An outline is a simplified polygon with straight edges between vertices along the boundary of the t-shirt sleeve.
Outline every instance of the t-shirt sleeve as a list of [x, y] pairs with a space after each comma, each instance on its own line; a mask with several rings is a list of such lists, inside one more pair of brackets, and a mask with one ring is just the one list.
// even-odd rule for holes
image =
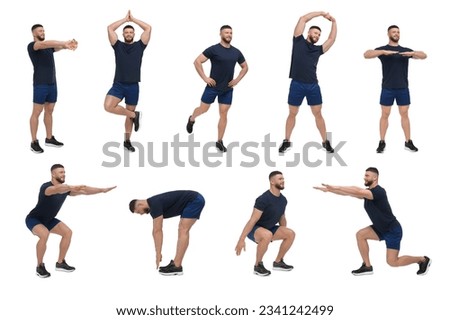
[[150, 214], [152, 217], [154, 219], [162, 215], [163, 215], [163, 210], [162, 205], [160, 201], [153, 201], [150, 203], [150, 207], [151, 209]]
[[385, 193], [383, 189], [379, 188], [376, 188], [372, 189], [368, 189], [372, 192], [373, 198], [373, 200], [379, 200], [383, 198], [384, 196], [385, 198]]
[[255, 208], [261, 211], [264, 211], [267, 206], [267, 202], [264, 196], [261, 196], [256, 199], [254, 207]]
[[239, 51], [238, 60], [237, 60], [239, 64], [241, 64], [245, 62], [246, 61], [244, 56], [241, 51]]
[[202, 54], [209, 59], [211, 59], [212, 55], [213, 57], [214, 51], [213, 46], [210, 47], [204, 50]]

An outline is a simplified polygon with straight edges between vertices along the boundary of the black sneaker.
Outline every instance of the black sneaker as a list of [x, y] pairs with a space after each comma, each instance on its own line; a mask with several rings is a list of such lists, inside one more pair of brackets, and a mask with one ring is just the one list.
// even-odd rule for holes
[[429, 268], [431, 264], [431, 259], [429, 257], [425, 256], [425, 261], [419, 263], [419, 270], [417, 271], [417, 275], [425, 275], [427, 273]]
[[414, 146], [413, 141], [411, 140], [409, 140], [405, 142], [405, 149], [409, 151], [416, 152], [418, 151], [418, 148]]
[[40, 147], [39, 142], [40, 141], [36, 140], [31, 143], [31, 151], [38, 154], [44, 152], [44, 150]]
[[376, 150], [377, 153], [383, 153], [386, 146], [386, 144], [384, 140], [380, 140], [379, 143], [379, 144]]
[[219, 151], [223, 152], [227, 152], [227, 148], [224, 145], [222, 140], [220, 140], [216, 142], [216, 147]]
[[56, 140], [54, 136], [53, 135], [50, 139], [46, 138], [45, 140], [45, 144], [46, 146], [55, 147], [61, 147], [65, 145], [63, 143]]
[[135, 111], [135, 117], [133, 118], [132, 119], [134, 126], [134, 131], [137, 132], [139, 130], [140, 126], [140, 124], [141, 112], [137, 111]]
[[51, 276], [51, 274], [46, 270], [45, 265], [46, 264], [42, 263], [40, 265], [36, 267], [36, 274], [41, 278], [46, 278]]
[[56, 271], [72, 272], [75, 271], [75, 267], [70, 266], [65, 262], [67, 261], [63, 260], [62, 263], [56, 262]]
[[290, 265], [287, 265], [281, 258], [280, 262], [273, 261], [273, 270], [286, 271], [291, 271], [294, 267]]
[[135, 148], [132, 145], [130, 141], [131, 140], [125, 140], [124, 143], [124, 148], [131, 152], [135, 152]]
[[272, 273], [270, 271], [265, 268], [262, 261], [260, 262], [259, 262], [257, 266], [254, 266], [254, 274], [261, 276], [268, 276]]
[[329, 153], [334, 153], [334, 149], [332, 148], [329, 140], [325, 140], [325, 142], [322, 142], [322, 147]]
[[172, 259], [168, 265], [159, 267], [159, 270], [163, 270], [173, 266], [175, 266], [174, 263], [174, 262]]
[[352, 274], [356, 276], [365, 275], [369, 275], [373, 274], [373, 266], [367, 267], [364, 262], [361, 267], [359, 269], [355, 270], [352, 271]]
[[186, 127], [187, 132], [190, 134], [193, 132], [193, 126], [195, 123], [195, 121], [191, 121], [190, 118], [191, 120], [191, 116], [189, 116], [188, 121]]
[[290, 149], [291, 147], [291, 143], [288, 139], [284, 139], [279, 149], [279, 153], [284, 153]]
[[183, 275], [183, 268], [182, 266], [178, 267], [176, 267], [172, 260], [167, 266], [159, 268], [159, 273], [162, 275], [168, 276], [177, 275]]

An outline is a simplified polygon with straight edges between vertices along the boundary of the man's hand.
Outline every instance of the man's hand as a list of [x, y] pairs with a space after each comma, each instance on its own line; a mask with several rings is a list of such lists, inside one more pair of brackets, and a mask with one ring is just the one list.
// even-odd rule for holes
[[242, 250], [246, 251], [245, 240], [239, 240], [237, 244], [235, 249], [236, 253], [236, 255], [240, 255]]
[[213, 87], [217, 86], [216, 85], [216, 81], [213, 79], [209, 77], [204, 80], [208, 86]]
[[105, 193], [106, 193], [116, 188], [116, 186], [112, 186], [114, 187], [102, 188], [102, 192]]
[[383, 55], [391, 55], [399, 53], [398, 51], [388, 50], [383, 50]]

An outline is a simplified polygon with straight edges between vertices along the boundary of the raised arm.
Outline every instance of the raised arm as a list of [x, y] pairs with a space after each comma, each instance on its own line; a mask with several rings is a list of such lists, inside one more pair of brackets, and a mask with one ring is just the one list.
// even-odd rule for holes
[[407, 56], [408, 56], [414, 59], [426, 59], [427, 57], [427, 55], [422, 51], [410, 51], [406, 52], [401, 52], [400, 55]]
[[65, 184], [57, 184], [59, 185], [54, 185], [47, 188], [46, 188], [44, 192], [46, 196], [49, 196], [57, 194], [61, 194], [69, 192], [76, 192], [83, 186], [72, 186]]
[[249, 220], [245, 226], [242, 232], [235, 249], [237, 255], [240, 255], [242, 248], [245, 252], [245, 239], [247, 236], [251, 231], [257, 222], [260, 218], [262, 214], [262, 211], [258, 210], [259, 209], [254, 208], [251, 216]]
[[126, 16], [123, 18], [115, 22], [114, 22], [107, 27], [108, 35], [109, 40], [111, 45], [113, 45], [117, 42], [118, 38], [118, 36], [116, 32], [117, 29], [123, 24], [130, 21], [130, 11], [128, 11]]
[[208, 86], [213, 87], [217, 84], [216, 83], [215, 80], [209, 77], [208, 78], [204, 72], [203, 65], [201, 65], [209, 59], [202, 53], [195, 59], [194, 64], [196, 70], [199, 75], [205, 83], [207, 83]]
[[326, 52], [329, 50], [334, 43], [336, 39], [337, 33], [337, 26], [335, 18], [328, 14], [324, 17], [328, 19], [332, 22], [332, 24], [329, 36], [327, 40], [323, 43], [322, 48], [323, 46], [323, 51]]
[[329, 14], [323, 11], [318, 11], [316, 12], [312, 12], [304, 15], [300, 17], [294, 30], [294, 37], [297, 37], [303, 34], [307, 21], [308, 22], [312, 19], [316, 17], [322, 16], [325, 17]]
[[77, 188], [75, 190], [71, 191], [70, 195], [72, 196], [83, 195], [92, 195], [100, 193], [106, 193], [116, 188], [116, 186], [112, 187], [105, 188], [101, 188], [93, 187], [83, 185], [81, 186], [77, 186]]
[[162, 260], [162, 252], [163, 236], [163, 232], [162, 228], [163, 224], [163, 217], [162, 215], [158, 217], [153, 219], [153, 229], [152, 234], [154, 239], [156, 258], [156, 268], [158, 269], [159, 265]]
[[78, 42], [74, 39], [73, 39], [66, 41], [48, 40], [40, 41], [36, 41], [33, 46], [34, 51], [43, 49], [54, 48], [56, 52], [57, 51], [64, 49], [74, 50], [77, 48]]
[[143, 29], [143, 33], [141, 35], [141, 40], [146, 46], [150, 41], [152, 26], [136, 18], [132, 15], [130, 11], [129, 12], [129, 21], [130, 21], [136, 24], [142, 29]]
[[364, 58], [369, 59], [375, 58], [380, 56], [383, 55], [388, 55], [397, 54], [398, 52], [399, 51], [385, 50], [372, 50], [368, 49], [364, 54]]
[[322, 186], [320, 187], [314, 187], [315, 189], [320, 190], [324, 192], [330, 192], [338, 195], [349, 196], [350, 196], [361, 199], [365, 198], [371, 200], [373, 200], [373, 196], [372, 192], [368, 189], [366, 189], [354, 186], [334, 186], [326, 184], [322, 184]]

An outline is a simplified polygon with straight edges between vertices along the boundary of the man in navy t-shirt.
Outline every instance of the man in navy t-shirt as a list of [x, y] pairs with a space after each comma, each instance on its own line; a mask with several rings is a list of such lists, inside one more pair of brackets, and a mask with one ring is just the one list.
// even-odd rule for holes
[[[225, 153], [227, 149], [223, 143], [223, 138], [227, 123], [227, 114], [232, 104], [233, 88], [238, 84], [248, 71], [248, 65], [241, 51], [231, 45], [232, 35], [232, 28], [227, 25], [223, 25], [220, 30], [221, 42], [210, 47], [205, 50], [198, 56], [194, 62], [196, 70], [202, 79], [206, 84], [201, 100], [200, 106], [196, 108], [188, 119], [186, 129], [188, 133], [192, 133], [194, 124], [197, 117], [209, 110], [211, 104], [218, 98], [220, 118], [218, 124], [218, 139], [216, 143], [217, 150]], [[211, 69], [209, 78], [205, 73], [202, 64], [208, 60], [211, 60]], [[236, 63], [240, 65], [241, 69], [237, 77], [234, 79], [234, 71]]]
[[63, 143], [57, 140], [53, 135], [53, 119], [52, 115], [57, 99], [57, 87], [55, 65], [53, 53], [63, 49], [76, 50], [78, 43], [74, 39], [66, 41], [45, 40], [45, 30], [41, 24], [34, 24], [31, 29], [34, 40], [27, 47], [28, 53], [34, 68], [33, 81], [33, 109], [30, 121], [30, 128], [32, 140], [31, 143], [31, 151], [35, 153], [43, 153], [44, 151], [40, 145], [37, 136], [39, 117], [44, 109], [44, 123], [46, 130], [46, 134], [45, 145], [52, 147], [62, 147]]
[[[138, 103], [139, 95], [139, 86], [143, 53], [150, 40], [152, 27], [150, 25], [136, 18], [128, 11], [126, 16], [122, 19], [115, 22], [108, 26], [108, 37], [111, 45], [115, 53], [115, 63], [116, 65], [113, 85], [107, 94], [104, 103], [104, 107], [106, 111], [114, 114], [125, 116], [125, 125], [124, 148], [131, 152], [136, 151], [132, 145], [130, 139], [133, 126], [135, 131], [139, 131], [140, 112], [135, 110]], [[121, 25], [128, 22], [133, 22], [143, 29], [141, 36], [139, 41], [134, 42], [135, 31], [133, 25], [128, 25], [124, 26], [123, 31], [124, 42], [119, 40], [116, 31]], [[125, 107], [118, 104], [125, 98]]]
[[264, 267], [263, 261], [263, 257], [267, 250], [270, 243], [275, 240], [282, 240], [277, 257], [273, 263], [273, 270], [289, 271], [293, 269], [293, 266], [287, 265], [283, 260], [285, 255], [291, 246], [295, 238], [295, 232], [287, 227], [287, 222], [285, 214], [285, 210], [287, 203], [287, 199], [280, 193], [284, 188], [284, 179], [283, 174], [279, 171], [274, 171], [269, 174], [270, 189], [256, 199], [253, 211], [251, 216], [244, 228], [239, 239], [235, 249], [238, 256], [244, 248], [245, 252], [245, 238], [247, 237], [251, 240], [257, 243], [256, 259], [254, 267], [254, 274], [261, 276], [267, 276], [272, 273]]
[[360, 229], [356, 234], [358, 247], [363, 261], [362, 266], [358, 269], [352, 271], [352, 275], [366, 275], [374, 273], [369, 257], [369, 251], [368, 240], [372, 240], [385, 241], [387, 249], [387, 263], [391, 266], [396, 267], [409, 265], [415, 263], [419, 264], [418, 276], [426, 274], [431, 263], [431, 259], [426, 256], [399, 256], [400, 244], [402, 237], [402, 227], [394, 215], [389, 204], [385, 189], [378, 185], [378, 177], [379, 173], [377, 168], [370, 167], [366, 170], [364, 178], [366, 189], [352, 186], [332, 186], [324, 183], [321, 187], [315, 187], [315, 189], [340, 195], [351, 196], [364, 200], [364, 207], [373, 225]]
[[[182, 261], [189, 244], [189, 233], [192, 226], [199, 218], [205, 204], [203, 196], [198, 191], [184, 190], [177, 190], [155, 195], [147, 199], [138, 200], [134, 199], [129, 204], [130, 211], [141, 215], [146, 214], [150, 214], [153, 219], [153, 236], [155, 245], [156, 257], [156, 267], [159, 268], [159, 273], [163, 275], [183, 275]], [[175, 257], [167, 266], [159, 267], [162, 257], [163, 229], [163, 219], [171, 218], [176, 216], [180, 216], [177, 247]]]
[[[291, 148], [291, 143], [290, 138], [295, 125], [297, 114], [305, 96], [315, 118], [316, 125], [322, 139], [322, 145], [328, 153], [334, 152], [330, 142], [327, 138], [327, 134], [325, 121], [322, 115], [322, 98], [316, 72], [318, 61], [321, 55], [328, 51], [335, 42], [337, 31], [336, 20], [328, 13], [322, 11], [320, 12], [312, 12], [300, 17], [294, 31], [292, 52], [290, 72], [289, 76], [292, 80], [290, 86], [288, 99], [289, 113], [286, 121], [285, 132], [285, 137], [279, 149], [279, 153], [284, 153]], [[330, 33], [327, 40], [320, 46], [316, 45], [320, 38], [321, 30], [318, 26], [310, 26], [306, 40], [303, 33], [308, 22], [312, 19], [321, 16], [332, 22]]]
[[74, 186], [65, 184], [65, 168], [60, 164], [56, 164], [51, 167], [51, 181], [45, 183], [41, 186], [38, 198], [38, 202], [26, 217], [25, 221], [28, 229], [39, 238], [36, 248], [37, 258], [37, 264], [36, 273], [39, 277], [44, 278], [50, 277], [50, 273], [46, 269], [43, 260], [49, 235], [53, 233], [61, 236], [59, 257], [56, 263], [56, 271], [73, 272], [75, 268], [67, 264], [65, 259], [71, 240], [72, 232], [70, 228], [56, 217], [68, 195], [72, 196], [81, 195], [90, 195], [100, 193], [106, 193], [116, 187], [102, 188], [98, 188], [81, 185]]
[[377, 153], [383, 153], [386, 145], [385, 138], [388, 126], [388, 120], [394, 100], [398, 105], [401, 118], [401, 123], [405, 137], [405, 149], [410, 151], [417, 152], [418, 148], [413, 143], [411, 139], [410, 128], [410, 122], [408, 113], [410, 102], [410, 97], [408, 79], [408, 66], [410, 58], [419, 59], [424, 59], [428, 56], [422, 51], [416, 51], [399, 45], [400, 33], [399, 27], [395, 25], [391, 25], [388, 29], [388, 36], [389, 40], [388, 45], [379, 47], [374, 50], [368, 50], [363, 54], [366, 59], [378, 57], [382, 64], [382, 87], [380, 99], [381, 110], [382, 112], [380, 120], [380, 141], [377, 149]]

